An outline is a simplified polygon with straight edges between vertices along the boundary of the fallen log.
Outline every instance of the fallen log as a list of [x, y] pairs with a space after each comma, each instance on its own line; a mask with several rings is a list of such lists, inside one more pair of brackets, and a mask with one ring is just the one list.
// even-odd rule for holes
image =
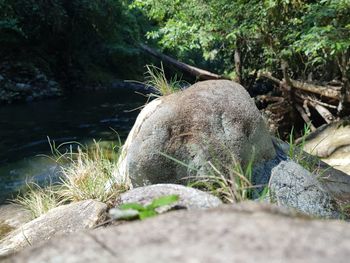
[[332, 86], [323, 86], [312, 84], [294, 80], [291, 80], [291, 82], [294, 88], [313, 93], [318, 94], [325, 97], [336, 99], [338, 100], [340, 97], [340, 88]]
[[303, 119], [305, 123], [307, 123], [310, 127], [311, 131], [315, 131], [316, 129], [316, 128], [312, 123], [309, 117], [305, 112], [303, 108], [297, 104], [295, 106], [300, 115]]
[[[289, 79], [291, 85], [296, 89], [320, 95], [321, 97], [325, 97], [338, 100], [340, 99], [341, 91], [341, 87], [331, 86], [328, 85], [324, 86], [308, 83], [291, 79], [290, 80]], [[286, 87], [286, 83], [285, 80], [279, 80], [278, 78], [271, 76], [273, 75], [269, 72], [259, 72], [257, 77], [263, 77], [271, 80], [279, 85], [284, 88]]]
[[322, 106], [318, 104], [313, 102], [309, 102], [309, 106], [310, 104], [320, 115], [328, 124], [335, 120], [335, 118], [331, 112], [329, 110]]
[[179, 61], [169, 56], [165, 55], [154, 49], [149, 47], [149, 46], [142, 44], [140, 46], [143, 50], [152, 55], [160, 59], [164, 62], [170, 64], [174, 66], [180, 70], [186, 72], [191, 75], [201, 80], [211, 80], [226, 79], [231, 80], [227, 77], [223, 76], [204, 70], [187, 64]]

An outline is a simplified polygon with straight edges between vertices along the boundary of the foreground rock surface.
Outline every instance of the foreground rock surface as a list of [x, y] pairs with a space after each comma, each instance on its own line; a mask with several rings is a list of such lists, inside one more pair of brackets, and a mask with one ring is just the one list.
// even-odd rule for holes
[[35, 245], [43, 241], [45, 241], [57, 235], [65, 234], [75, 232], [84, 229], [90, 228], [98, 224], [104, 218], [107, 207], [105, 204], [91, 200], [87, 200], [58, 207], [49, 211], [49, 212], [36, 219], [25, 224], [18, 229], [12, 232], [0, 242], [0, 255], [4, 255], [12, 253], [31, 245]]
[[222, 204], [222, 201], [218, 198], [208, 193], [191, 188], [180, 185], [172, 184], [159, 184], [136, 188], [126, 192], [120, 195], [118, 202], [121, 204], [126, 203], [139, 203], [143, 205], [147, 205], [151, 203], [154, 199], [167, 195], [179, 195], [179, 201], [166, 208], [165, 210], [168, 210], [175, 206], [181, 208], [190, 210], [197, 209], [204, 209], [209, 208], [216, 207]]
[[[190, 175], [200, 175], [207, 174], [207, 160], [213, 160], [224, 167], [231, 165], [235, 161], [245, 164], [253, 157], [257, 163], [275, 158], [275, 152], [263, 119], [250, 96], [242, 86], [231, 81], [223, 80], [200, 82], [183, 91], [156, 99], [147, 105], [140, 113], [125, 143], [119, 167], [119, 174], [128, 175], [136, 186], [159, 183], [186, 183], [183, 179]], [[188, 168], [160, 154], [164, 153], [188, 164]]]
[[339, 221], [313, 220], [295, 215], [291, 215], [287, 212], [270, 206], [252, 203], [247, 203], [236, 207], [224, 206], [212, 209], [186, 212], [182, 211], [172, 212], [147, 220], [109, 228], [83, 232], [64, 237], [52, 239], [38, 247], [28, 249], [19, 254], [4, 260], [4, 262], [33, 262], [37, 263], [46, 262], [64, 263], [82, 262], [86, 263], [91, 262], [139, 262], [149, 263], [160, 262], [208, 263], [233, 262], [287, 262], [304, 262], [313, 263], [332, 262], [347, 263], [350, 256], [350, 228], [348, 223]]
[[8, 233], [20, 227], [31, 220], [31, 214], [29, 211], [25, 210], [20, 206], [15, 204], [7, 204], [5, 205], [1, 205], [0, 208], [0, 240], [4, 238]]

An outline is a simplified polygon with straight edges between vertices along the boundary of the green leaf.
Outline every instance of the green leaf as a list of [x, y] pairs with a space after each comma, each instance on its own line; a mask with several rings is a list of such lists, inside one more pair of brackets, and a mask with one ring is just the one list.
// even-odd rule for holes
[[139, 211], [144, 211], [146, 208], [140, 204], [136, 203], [125, 203], [127, 204], [123, 204], [118, 207], [119, 209], [124, 210], [131, 209]]
[[155, 199], [154, 199], [150, 205], [146, 206], [146, 209], [155, 209], [159, 207], [169, 205], [174, 203], [178, 201], [179, 200], [179, 196], [177, 195], [170, 195], [166, 196], [163, 196], [159, 198]]
[[115, 220], [130, 220], [138, 218], [140, 213], [139, 211], [132, 209], [124, 209], [124, 210], [116, 208], [114, 208], [109, 211], [109, 213], [110, 217]]
[[139, 217], [142, 221], [143, 220], [147, 218], [153, 217], [159, 214], [156, 211], [152, 210], [146, 210], [139, 213]]

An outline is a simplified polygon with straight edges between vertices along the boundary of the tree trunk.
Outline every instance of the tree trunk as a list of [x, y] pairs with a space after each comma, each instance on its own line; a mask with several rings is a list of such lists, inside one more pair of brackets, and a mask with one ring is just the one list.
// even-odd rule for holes
[[350, 60], [349, 55], [345, 51], [338, 60], [338, 65], [342, 75], [342, 79], [343, 85], [340, 91], [340, 97], [338, 107], [338, 115], [342, 117], [342, 116], [346, 116], [350, 114], [350, 103], [349, 99], [350, 91], [350, 82], [348, 77], [348, 73], [350, 65]]
[[152, 55], [160, 59], [164, 62], [172, 65], [176, 67], [180, 70], [186, 72], [191, 75], [192, 75], [201, 80], [206, 80], [225, 79], [230, 79], [228, 78], [211, 72], [192, 66], [187, 64], [179, 61], [169, 56], [163, 54], [154, 49], [151, 48], [146, 45], [141, 44], [140, 46], [143, 50]]
[[237, 77], [237, 81], [241, 84], [243, 83], [242, 75], [242, 71], [241, 56], [241, 41], [237, 40], [240, 38], [237, 38], [236, 42], [236, 46], [234, 54], [234, 57], [235, 69]]

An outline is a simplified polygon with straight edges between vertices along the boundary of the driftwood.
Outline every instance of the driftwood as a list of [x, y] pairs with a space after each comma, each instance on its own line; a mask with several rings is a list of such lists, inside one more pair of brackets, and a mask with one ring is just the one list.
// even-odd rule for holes
[[[337, 100], [339, 100], [341, 95], [341, 87], [327, 85], [325, 86], [317, 85], [300, 81], [289, 79], [289, 85], [296, 89], [311, 93], [320, 95], [321, 97], [325, 97]], [[259, 72], [258, 77], [263, 77], [271, 80], [276, 83], [282, 87], [286, 87], [286, 83], [284, 80], [280, 80], [277, 78], [273, 77], [271, 73], [269, 72]]]
[[186, 72], [191, 75], [201, 80], [230, 79], [228, 78], [211, 72], [192, 66], [187, 64], [179, 61], [169, 56], [165, 55], [154, 49], [147, 46], [148, 45], [141, 44], [140, 46], [143, 50], [152, 55], [158, 58], [164, 62], [170, 64], [174, 66], [180, 70]]
[[[301, 117], [309, 126], [312, 131], [316, 130], [315, 124], [317, 122], [319, 126], [319, 120], [317, 117], [315, 120], [313, 115], [315, 111], [324, 121], [324, 122], [329, 124], [338, 119], [339, 115], [339, 111], [337, 111], [338, 105], [342, 99], [341, 86], [323, 85], [318, 85], [295, 80], [291, 79], [286, 72], [288, 70], [284, 70], [283, 79], [281, 80], [275, 77], [269, 72], [258, 72], [258, 78], [266, 78], [277, 84], [280, 88], [283, 97], [289, 104], [293, 108], [292, 112], [297, 112]], [[310, 111], [311, 107], [314, 111]], [[314, 119], [315, 123], [312, 123]]]
[[326, 123], [330, 123], [335, 120], [335, 118], [331, 112], [327, 109], [321, 105], [318, 104], [313, 102], [309, 102], [309, 103], [320, 115], [326, 122]]

